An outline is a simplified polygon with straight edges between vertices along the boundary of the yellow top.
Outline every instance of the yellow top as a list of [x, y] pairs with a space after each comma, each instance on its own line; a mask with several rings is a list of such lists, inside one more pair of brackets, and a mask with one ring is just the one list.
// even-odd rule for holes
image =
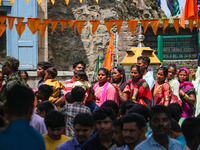
[[48, 134], [43, 134], [43, 135], [45, 142], [46, 150], [55, 150], [56, 148], [57, 147], [61, 144], [65, 142], [66, 141], [70, 140], [70, 138], [64, 135], [61, 135], [61, 139], [57, 140], [54, 140], [47, 135]]

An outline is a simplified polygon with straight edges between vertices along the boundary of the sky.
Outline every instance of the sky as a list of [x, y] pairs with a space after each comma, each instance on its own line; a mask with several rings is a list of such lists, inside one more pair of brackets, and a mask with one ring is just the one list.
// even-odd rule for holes
[[[161, 8], [165, 13], [169, 18], [171, 14], [167, 6], [166, 0], [161, 0]], [[182, 14], [185, 4], [186, 0], [178, 0], [179, 2], [179, 8], [181, 12], [181, 14]]]

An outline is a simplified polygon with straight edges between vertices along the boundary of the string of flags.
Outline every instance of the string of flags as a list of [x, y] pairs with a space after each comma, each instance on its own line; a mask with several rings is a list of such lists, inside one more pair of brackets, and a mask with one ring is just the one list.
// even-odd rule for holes
[[[37, 0], [39, 7], [41, 4], [42, 0]], [[13, 5], [14, 1], [15, 0], [10, 0], [11, 7]], [[66, 5], [70, 4], [69, 3], [69, 0], [65, 0]], [[55, 4], [55, 0], [51, 0], [51, 3], [54, 5]], [[0, 0], [0, 5], [1, 7], [2, 0]], [[26, 0], [26, 1], [28, 5], [29, 0]], [[80, 0], [80, 3], [82, 3], [82, 0]], [[95, 1], [98, 3], [98, 0]]]
[[[31, 18], [27, 18], [27, 25], [30, 31], [34, 34], [39, 30], [40, 33], [43, 38], [47, 27], [50, 22], [52, 29], [51, 35], [54, 32], [59, 22], [61, 26], [61, 31], [65, 31], [64, 30], [67, 24], [71, 27], [72, 31], [73, 31], [75, 24], [79, 35], [80, 36], [82, 32], [82, 30], [86, 21], [84, 20], [67, 20], [49, 19]], [[127, 20], [128, 25], [133, 36], [136, 29], [138, 21], [140, 21], [143, 27], [144, 35], [146, 31], [149, 23], [150, 22], [153, 31], [156, 36], [159, 25], [160, 21], [162, 21], [163, 25], [163, 34], [165, 33], [165, 29], [166, 29], [168, 25], [169, 19], [144, 19], [140, 20]], [[6, 19], [8, 20], [9, 28], [11, 31], [13, 28], [15, 19], [17, 20], [17, 24], [15, 24], [16, 29], [18, 34], [20, 38], [26, 27], [26, 23], [23, 23], [24, 17], [23, 17], [22, 17], [0, 16], [0, 37], [2, 36], [6, 29], [7, 28]], [[114, 22], [117, 28], [118, 35], [122, 26], [123, 20], [105, 20], [104, 23], [106, 27], [109, 34], [111, 35], [111, 31], [110, 31], [114, 24]], [[196, 22], [197, 26], [197, 30], [199, 30], [200, 24], [200, 19], [188, 18], [190, 19], [186, 19], [189, 21], [189, 28], [192, 33], [193, 29], [193, 25], [194, 21]], [[94, 34], [98, 28], [99, 24], [100, 24], [100, 20], [90, 20], [89, 22], [91, 23], [92, 27], [92, 34]], [[173, 19], [174, 23], [174, 27], [177, 33], [179, 32], [179, 20], [181, 19], [175, 18], [177, 19]]]

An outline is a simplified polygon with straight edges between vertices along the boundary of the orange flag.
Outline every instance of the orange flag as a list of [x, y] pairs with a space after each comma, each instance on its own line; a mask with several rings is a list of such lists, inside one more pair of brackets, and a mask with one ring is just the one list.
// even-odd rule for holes
[[80, 0], [80, 3], [82, 3], [82, 0]]
[[98, 27], [100, 23], [100, 21], [98, 20], [91, 20], [90, 22], [92, 25], [92, 34], [94, 34]]
[[7, 16], [0, 16], [0, 23], [3, 24], [5, 23]]
[[24, 24], [16, 24], [15, 27], [16, 25], [16, 29], [19, 36], [19, 40], [21, 36], [25, 29], [26, 25]]
[[73, 32], [73, 29], [75, 22], [74, 20], [68, 20], [68, 23], [72, 30]]
[[8, 20], [10, 32], [12, 30], [15, 18], [16, 17], [8, 17]]
[[95, 1], [98, 3], [98, 0]]
[[107, 50], [107, 51], [104, 62], [104, 66], [103, 67], [109, 70], [111, 70], [112, 58], [112, 57], [114, 54], [114, 47], [113, 34], [111, 34], [111, 37], [108, 49]]
[[52, 4], [54, 5], [55, 4], [55, 0], [51, 0]]
[[161, 19], [163, 23], [163, 35], [165, 33], [165, 29], [166, 29], [168, 25], [169, 19]]
[[143, 27], [143, 29], [144, 35], [146, 31], [148, 26], [149, 20], [150, 19], [142, 19], [144, 20], [140, 20]]
[[194, 20], [193, 18], [190, 18], [188, 19], [189, 23], [189, 28], [192, 33], [193, 28], [193, 24]]
[[5, 31], [7, 26], [6, 24], [5, 24], [0, 24], [0, 38]]
[[133, 35], [134, 35], [135, 29], [136, 29], [138, 20], [127, 20], [128, 24], [129, 27], [132, 34]]
[[28, 5], [29, 0], [26, 0], [26, 1]]
[[197, 25], [197, 32], [199, 30], [200, 24], [200, 19], [198, 18], [196, 19], [195, 20], [195, 21]]
[[66, 4], [68, 5], [69, 4], [69, 0], [65, 0]]
[[160, 20], [158, 19], [154, 19], [150, 20], [152, 28], [153, 31], [156, 36], [157, 32], [159, 25]]
[[43, 19], [43, 24], [44, 22], [45, 26], [49, 26], [48, 25], [51, 20], [52, 19]]
[[174, 27], [177, 33], [179, 32], [179, 20], [180, 19], [177, 18], [173, 19], [174, 23]]
[[13, 5], [14, 1], [15, 0], [10, 0], [11, 6]]
[[38, 2], [39, 7], [41, 5], [41, 1], [43, 0], [37, 0]]
[[60, 24], [62, 28], [61, 31], [64, 31], [64, 29], [68, 21], [66, 20], [60, 20]]
[[51, 33], [52, 35], [58, 23], [58, 20], [56, 19], [52, 19], [51, 22], [52, 27], [52, 31]]
[[119, 31], [120, 32], [123, 21], [124, 20], [115, 20], [115, 21], [117, 28], [117, 32], [119, 35]]
[[193, 19], [198, 18], [198, 15], [197, 2], [196, 0], [186, 0], [184, 10], [182, 16], [180, 25], [184, 28], [185, 28], [185, 20], [189, 18], [195, 18]]
[[76, 24], [77, 30], [79, 34], [79, 36], [80, 36], [85, 23], [85, 20], [79, 20], [75, 22], [77, 23]]
[[47, 25], [44, 23], [40, 23], [38, 28], [39, 28], [40, 33], [43, 39], [46, 29]]
[[1, 7], [1, 2], [3, 1], [0, 0], [0, 5]]
[[24, 19], [23, 17], [17, 17], [17, 20], [18, 24], [22, 24], [22, 23]]
[[108, 33], [111, 34], [110, 30], [112, 27], [115, 21], [113, 20], [105, 20], [104, 22], [106, 26]]
[[28, 20], [27, 24], [29, 28], [33, 35], [34, 34], [37, 32], [39, 25], [41, 22], [41, 20], [37, 18], [28, 18]]

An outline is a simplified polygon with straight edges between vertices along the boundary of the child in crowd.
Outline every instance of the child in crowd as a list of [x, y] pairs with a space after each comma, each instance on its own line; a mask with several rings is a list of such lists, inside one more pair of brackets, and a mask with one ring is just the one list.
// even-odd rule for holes
[[[63, 95], [62, 92], [62, 91], [65, 87], [65, 85], [56, 79], [57, 75], [57, 70], [55, 68], [51, 67], [52, 68], [48, 68], [46, 71], [45, 80], [46, 81], [42, 84], [52, 86], [53, 90], [53, 92], [51, 96], [49, 97], [49, 101], [50, 101], [55, 104], [56, 101]], [[59, 110], [59, 107], [58, 108]]]
[[74, 103], [70, 104], [70, 103], [65, 105], [60, 111], [64, 113], [66, 118], [66, 135], [70, 137], [73, 136], [74, 136], [73, 121], [76, 115], [80, 113], [91, 113], [90, 108], [82, 105], [83, 99], [84, 101], [85, 94], [85, 90], [81, 87], [74, 87], [71, 92], [72, 98], [74, 99]]
[[51, 96], [53, 92], [53, 88], [51, 86], [47, 85], [42, 85], [37, 89], [39, 90], [35, 93], [38, 103], [42, 103], [41, 102], [49, 100], [50, 95]]
[[57, 109], [54, 107], [56, 106], [52, 104], [52, 103], [48, 101], [44, 101], [40, 103], [35, 107], [37, 107], [36, 112], [38, 115], [44, 118], [45, 118], [46, 114], [52, 110], [53, 110]]
[[64, 142], [69, 140], [70, 138], [64, 135], [65, 125], [65, 115], [60, 112], [54, 110], [47, 113], [47, 114], [45, 118], [45, 123], [48, 133], [43, 135], [45, 141], [46, 149], [47, 150], [55, 150], [57, 146], [58, 146]]
[[92, 85], [88, 82], [88, 78], [85, 71], [81, 70], [79, 70], [74, 73], [74, 78], [75, 84], [74, 82], [73, 88], [77, 86], [79, 86], [83, 88], [85, 90], [90, 88], [91, 86]]

